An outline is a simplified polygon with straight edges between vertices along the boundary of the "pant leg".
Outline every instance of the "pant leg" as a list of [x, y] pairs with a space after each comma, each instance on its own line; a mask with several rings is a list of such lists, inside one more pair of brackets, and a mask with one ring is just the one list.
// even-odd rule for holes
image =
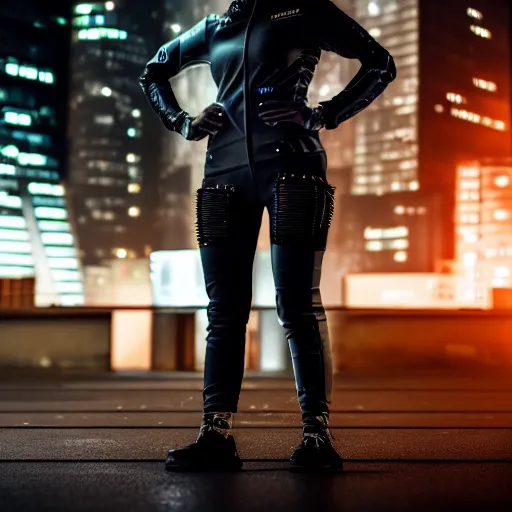
[[284, 172], [277, 177], [272, 194], [272, 201], [268, 204], [271, 221], [271, 254], [276, 293], [278, 317], [285, 329], [291, 353], [299, 401], [304, 418], [321, 414], [328, 415], [332, 386], [332, 357], [326, 318], [319, 289], [323, 256], [333, 210], [333, 188], [325, 181], [325, 163], [317, 159], [311, 159], [314, 168], [308, 168], [302, 165], [298, 173]]
[[246, 173], [239, 172], [232, 175], [206, 179], [202, 189], [198, 192], [197, 219], [198, 238], [206, 288], [209, 299], [208, 312], [208, 328], [204, 376], [204, 412], [236, 412], [244, 371], [246, 326], [250, 313], [252, 298], [252, 270], [263, 207], [252, 195], [251, 182], [246, 179]]

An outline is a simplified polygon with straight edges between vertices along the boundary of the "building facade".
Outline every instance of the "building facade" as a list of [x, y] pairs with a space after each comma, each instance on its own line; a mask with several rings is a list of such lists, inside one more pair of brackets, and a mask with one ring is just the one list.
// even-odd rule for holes
[[80, 264], [77, 257], [76, 240], [65, 189], [61, 182], [67, 174], [66, 101], [68, 90], [68, 57], [70, 17], [66, 1], [45, 2], [25, 1], [3, 3], [0, 8], [0, 276], [13, 278], [36, 277], [35, 305], [74, 305], [83, 303], [83, 282]]
[[70, 183], [76, 215], [80, 247], [83, 261], [86, 265], [98, 265], [112, 258], [140, 258], [148, 255], [154, 242], [155, 199], [161, 142], [158, 129], [139, 86], [138, 78], [159, 38], [160, 1], [119, 0], [99, 3], [73, 3], [73, 14], [70, 119], [71, 154], [70, 159]]
[[[454, 227], [456, 179], [456, 163], [461, 159], [505, 156], [510, 152], [510, 60], [508, 20], [509, 4], [504, 0], [491, 3], [477, 0], [470, 4], [462, 0], [443, 2], [436, 0], [355, 0], [355, 17], [394, 56], [398, 72], [397, 78], [379, 99], [355, 118], [355, 157], [350, 196], [344, 198], [343, 214], [348, 220], [343, 235], [348, 247], [359, 247], [351, 258], [350, 271], [432, 271], [440, 261], [456, 258]], [[388, 230], [407, 225], [411, 221], [416, 227], [409, 226], [406, 240], [394, 244], [378, 243], [368, 244], [364, 234], [375, 230]], [[419, 211], [423, 220], [415, 222]]]

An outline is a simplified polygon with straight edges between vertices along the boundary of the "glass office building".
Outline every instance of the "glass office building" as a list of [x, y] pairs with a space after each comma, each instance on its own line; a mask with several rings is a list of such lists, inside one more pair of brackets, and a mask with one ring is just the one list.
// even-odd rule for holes
[[69, 14], [65, 2], [58, 1], [45, 3], [33, 1], [3, 3], [0, 7], [0, 120], [0, 277], [11, 278], [36, 277], [36, 305], [74, 305], [83, 303], [82, 275], [78, 259], [71, 215], [68, 211], [65, 188], [61, 182], [66, 176], [66, 119], [68, 44], [69, 38]]
[[140, 258], [148, 254], [154, 241], [155, 187], [159, 164], [161, 132], [140, 88], [138, 79], [152, 52], [159, 43], [160, 25], [159, 14], [160, 0], [139, 1], [133, 0], [120, 0], [94, 3], [74, 2], [72, 22], [70, 129], [71, 144], [70, 165], [70, 180], [83, 264], [96, 265], [112, 258]]

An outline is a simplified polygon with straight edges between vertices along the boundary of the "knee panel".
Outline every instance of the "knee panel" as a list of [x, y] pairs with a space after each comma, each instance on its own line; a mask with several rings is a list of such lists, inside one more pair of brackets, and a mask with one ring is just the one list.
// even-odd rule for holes
[[271, 238], [273, 244], [287, 246], [293, 245], [308, 246], [315, 250], [325, 250], [327, 241], [328, 231], [331, 224], [334, 211], [334, 188], [323, 178], [316, 176], [303, 176], [298, 174], [286, 173], [280, 175], [274, 185], [273, 205], [271, 215]]
[[237, 214], [235, 190], [232, 185], [221, 185], [213, 187], [203, 187], [197, 191], [196, 212], [196, 234], [199, 247], [203, 247], [215, 244], [224, 243], [237, 236], [239, 217]]

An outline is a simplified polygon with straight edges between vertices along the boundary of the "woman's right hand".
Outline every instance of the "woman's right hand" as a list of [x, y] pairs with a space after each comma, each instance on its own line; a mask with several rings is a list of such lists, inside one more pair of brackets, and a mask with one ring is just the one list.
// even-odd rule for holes
[[225, 115], [224, 107], [218, 103], [213, 103], [207, 107], [196, 117], [189, 116], [185, 122], [181, 131], [182, 135], [188, 140], [195, 141], [199, 141], [208, 136], [209, 135], [214, 135], [222, 128]]

